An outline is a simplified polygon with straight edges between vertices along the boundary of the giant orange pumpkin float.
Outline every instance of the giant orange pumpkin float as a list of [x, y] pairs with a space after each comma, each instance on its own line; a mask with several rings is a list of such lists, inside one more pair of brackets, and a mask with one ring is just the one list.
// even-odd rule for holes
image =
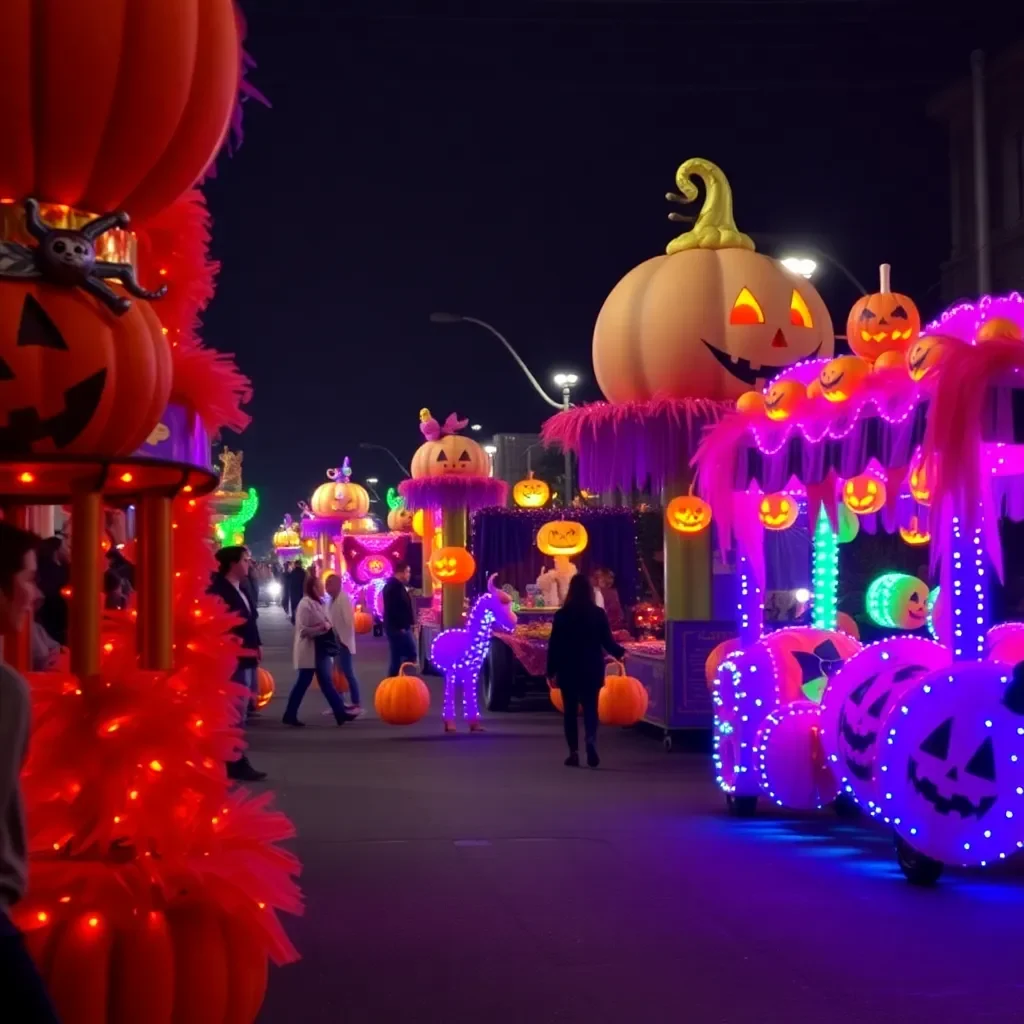
[[693, 228], [668, 244], [667, 254], [650, 259], [630, 271], [613, 289], [598, 315], [593, 340], [593, 366], [599, 386], [610, 402], [646, 401], [656, 397], [734, 399], [798, 361], [816, 356], [833, 356], [834, 332], [824, 301], [808, 281], [786, 270], [775, 260], [755, 252], [753, 241], [735, 227], [730, 186], [722, 170], [706, 159], [694, 158], [682, 163], [675, 177], [684, 202], [691, 202], [699, 195], [692, 178], [702, 178], [706, 188], [704, 204]]
[[168, 4], [99, 0], [62, 5], [59, 10], [40, 11], [38, 3], [19, 2], [5, 5], [0, 34], [0, 65], [4, 70], [4, 87], [0, 92], [0, 122], [4, 127], [4, 144], [0, 153], [0, 199], [31, 196], [87, 211], [124, 209], [140, 220], [170, 205], [201, 177], [224, 140], [237, 98], [241, 56], [239, 28], [233, 0], [177, 0]]
[[884, 352], [891, 351], [905, 352], [920, 333], [921, 325], [920, 313], [912, 299], [905, 295], [892, 292], [890, 286], [890, 264], [882, 264], [880, 268], [880, 292], [864, 296], [855, 303], [850, 312], [847, 324], [847, 341], [854, 353], [871, 363]]

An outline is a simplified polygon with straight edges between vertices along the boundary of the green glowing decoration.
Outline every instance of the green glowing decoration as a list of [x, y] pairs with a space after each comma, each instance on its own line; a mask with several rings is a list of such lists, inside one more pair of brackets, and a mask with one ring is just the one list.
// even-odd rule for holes
[[400, 496], [394, 487], [390, 487], [387, 492], [386, 498], [387, 506], [390, 511], [401, 510], [407, 506], [404, 498]]
[[833, 630], [837, 629], [838, 552], [839, 540], [823, 504], [814, 531], [812, 580], [813, 590], [812, 624], [816, 629]]
[[865, 595], [865, 607], [868, 615], [876, 625], [886, 629], [916, 630], [927, 624], [932, 606], [929, 589], [926, 583], [918, 578], [902, 572], [889, 572], [876, 577], [869, 586]]
[[244, 544], [245, 525], [254, 517], [259, 506], [259, 500], [255, 488], [250, 488], [242, 502], [238, 512], [230, 516], [215, 525], [217, 540], [222, 544]]
[[927, 603], [927, 627], [933, 639], [939, 640], [935, 620], [935, 610], [937, 601], [941, 588], [940, 586], [936, 586], [930, 593]]

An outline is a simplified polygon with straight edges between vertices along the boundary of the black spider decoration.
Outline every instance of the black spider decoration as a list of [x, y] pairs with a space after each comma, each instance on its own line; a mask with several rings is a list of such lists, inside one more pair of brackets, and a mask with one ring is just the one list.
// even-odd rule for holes
[[162, 298], [167, 292], [166, 286], [150, 292], [140, 285], [130, 264], [96, 259], [95, 239], [113, 228], [126, 229], [130, 223], [129, 215], [122, 211], [98, 216], [77, 230], [51, 228], [41, 219], [38, 202], [30, 197], [24, 202], [26, 226], [40, 244], [33, 249], [15, 242], [0, 241], [0, 277], [17, 278], [40, 278], [58, 285], [83, 288], [117, 315], [124, 315], [131, 307], [131, 301], [119, 295], [106, 283], [106, 279], [117, 279], [130, 294], [138, 298], [152, 300]]

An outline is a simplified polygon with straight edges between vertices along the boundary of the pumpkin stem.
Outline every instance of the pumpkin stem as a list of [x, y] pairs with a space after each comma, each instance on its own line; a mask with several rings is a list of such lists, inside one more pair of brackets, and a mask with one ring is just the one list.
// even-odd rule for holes
[[887, 294], [891, 292], [891, 264], [884, 263], [879, 266], [880, 289], [880, 293]]
[[[713, 250], [732, 248], [755, 250], [755, 244], [751, 238], [738, 230], [734, 218], [731, 187], [723, 171], [711, 161], [701, 158], [689, 158], [676, 171], [676, 183], [682, 196], [667, 195], [673, 202], [692, 203], [698, 196], [698, 190], [692, 179], [700, 178], [706, 187], [704, 201], [693, 229], [678, 236], [669, 243], [666, 249], [668, 254], [699, 248]], [[670, 215], [670, 219], [679, 220], [679, 215]]]
[[406, 669], [414, 669], [418, 666], [413, 662], [403, 662], [400, 666], [398, 674], [400, 676], [406, 676]]

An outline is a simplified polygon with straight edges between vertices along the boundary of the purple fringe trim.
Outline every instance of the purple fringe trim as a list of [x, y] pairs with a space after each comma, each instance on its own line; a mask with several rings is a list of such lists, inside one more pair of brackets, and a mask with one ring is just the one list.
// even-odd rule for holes
[[410, 509], [427, 509], [456, 510], [462, 508], [472, 511], [482, 507], [504, 505], [507, 498], [508, 486], [504, 481], [486, 477], [460, 476], [455, 475], [409, 479], [401, 482], [398, 489]]

